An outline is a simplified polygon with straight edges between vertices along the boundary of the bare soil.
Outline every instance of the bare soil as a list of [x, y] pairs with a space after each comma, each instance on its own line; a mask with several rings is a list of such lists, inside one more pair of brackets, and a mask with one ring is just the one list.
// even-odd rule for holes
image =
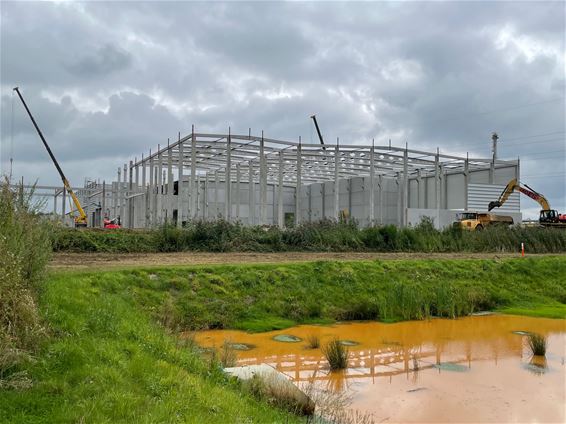
[[303, 262], [325, 260], [376, 260], [433, 259], [496, 259], [520, 257], [519, 253], [400, 253], [356, 252], [290, 252], [268, 253], [244, 252], [226, 253], [204, 252], [176, 252], [174, 253], [132, 253], [128, 254], [98, 253], [55, 253], [49, 266], [52, 269], [90, 269], [121, 268], [161, 266], [224, 264], [259, 263], [282, 263]]

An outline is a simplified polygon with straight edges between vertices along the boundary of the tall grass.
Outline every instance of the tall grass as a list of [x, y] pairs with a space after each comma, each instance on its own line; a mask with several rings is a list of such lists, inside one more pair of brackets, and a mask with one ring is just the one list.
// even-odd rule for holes
[[538, 356], [545, 356], [546, 352], [546, 348], [547, 342], [546, 337], [536, 333], [529, 333], [527, 337], [527, 342], [530, 349], [533, 355]]
[[36, 293], [51, 251], [49, 230], [50, 224], [39, 216], [37, 207], [32, 200], [32, 192], [25, 192], [22, 186], [12, 190], [6, 180], [0, 184], [0, 354], [0, 382], [4, 381], [3, 386], [10, 385], [7, 381], [17, 375], [21, 381], [21, 374], [18, 374], [18, 366], [30, 358], [37, 346], [44, 331], [36, 304]]
[[329, 342], [322, 348], [322, 352], [329, 364], [331, 370], [338, 370], [347, 368], [348, 357], [349, 353], [347, 347], [342, 344], [339, 339], [334, 339]]
[[481, 232], [462, 231], [458, 228], [450, 228], [440, 231], [434, 228], [430, 220], [424, 219], [418, 226], [399, 229], [392, 225], [359, 228], [355, 221], [339, 222], [328, 220], [302, 224], [296, 227], [281, 229], [277, 227], [249, 227], [237, 222], [231, 223], [222, 220], [212, 221], [192, 221], [182, 229], [168, 224], [152, 230], [124, 230], [112, 231], [96, 229], [79, 230], [59, 228], [53, 235], [54, 251], [99, 252], [153, 252], [208, 251], [216, 252], [237, 251], [271, 252], [286, 251], [350, 251], [411, 252], [519, 252], [521, 243], [525, 244], [528, 253], [551, 253], [566, 252], [566, 231], [554, 228], [520, 227], [509, 228], [497, 227], [487, 228]]

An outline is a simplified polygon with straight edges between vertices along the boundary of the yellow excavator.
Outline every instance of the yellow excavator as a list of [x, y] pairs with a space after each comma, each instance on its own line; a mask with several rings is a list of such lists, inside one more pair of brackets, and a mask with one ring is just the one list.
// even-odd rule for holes
[[490, 202], [488, 206], [488, 211], [501, 206], [506, 202], [511, 194], [516, 190], [526, 195], [540, 204], [541, 208], [539, 219], [539, 224], [545, 226], [558, 227], [562, 227], [566, 228], [566, 214], [560, 214], [555, 210], [551, 209], [548, 201], [544, 196], [525, 184], [521, 185], [517, 179], [512, 179], [507, 185], [501, 194], [498, 200]]
[[59, 173], [65, 188], [69, 194], [79, 215], [74, 217], [75, 227], [87, 227], [87, 216], [82, 207], [78, 198], [73, 191], [59, 164], [46, 141], [42, 133], [29, 109], [20, 92], [18, 86], [13, 89], [17, 93], [33, 124], [46, 149]]

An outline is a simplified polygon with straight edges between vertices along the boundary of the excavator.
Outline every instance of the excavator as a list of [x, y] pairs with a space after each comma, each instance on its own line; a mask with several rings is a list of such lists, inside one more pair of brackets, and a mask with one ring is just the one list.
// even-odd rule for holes
[[17, 93], [33, 124], [46, 149], [54, 164], [62, 180], [64, 187], [69, 194], [73, 202], [78, 213], [78, 216], [74, 217], [75, 227], [87, 227], [87, 216], [82, 207], [78, 198], [72, 189], [59, 164], [46, 141], [41, 131], [29, 109], [20, 92], [19, 87], [15, 87], [13, 90]]
[[490, 202], [488, 206], [488, 211], [502, 206], [508, 199], [511, 194], [516, 190], [526, 195], [540, 204], [541, 208], [539, 219], [539, 224], [543, 226], [566, 228], [566, 214], [560, 214], [555, 210], [551, 209], [548, 200], [541, 194], [537, 192], [526, 184], [521, 185], [517, 179], [512, 179], [507, 185], [501, 194], [498, 200]]

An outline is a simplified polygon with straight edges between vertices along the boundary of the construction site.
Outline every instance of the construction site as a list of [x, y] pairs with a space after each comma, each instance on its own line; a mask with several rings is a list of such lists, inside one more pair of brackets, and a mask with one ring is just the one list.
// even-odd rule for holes
[[[300, 140], [288, 141], [247, 134], [206, 134], [193, 132], [148, 152], [118, 167], [115, 181], [90, 181], [75, 190], [87, 216], [89, 227], [104, 227], [104, 218], [118, 218], [124, 228], [150, 228], [166, 223], [181, 226], [191, 220], [223, 220], [251, 225], [283, 227], [322, 220], [354, 219], [362, 226], [394, 224], [401, 227], [415, 225], [425, 216], [431, 218], [438, 228], [443, 228], [455, 221], [457, 213], [468, 210], [486, 211], [488, 203], [498, 197], [510, 179], [520, 179], [520, 161], [453, 156], [436, 151], [429, 152], [391, 145], [375, 145], [369, 140], [359, 144], [305, 144]], [[66, 188], [39, 186], [43, 194], [53, 196], [56, 209], [58, 196], [63, 206], [56, 214], [67, 216], [70, 211], [65, 208]], [[515, 222], [521, 222], [519, 193], [513, 193], [500, 211], [513, 217]]]

